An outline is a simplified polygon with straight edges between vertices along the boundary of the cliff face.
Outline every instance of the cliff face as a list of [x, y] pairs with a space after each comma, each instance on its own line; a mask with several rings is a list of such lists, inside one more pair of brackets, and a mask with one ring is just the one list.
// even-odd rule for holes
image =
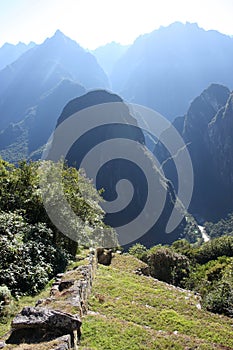
[[[227, 188], [231, 189], [233, 184], [233, 93], [231, 93], [225, 106], [221, 108], [218, 112], [215, 117], [208, 126], [209, 145], [211, 156], [212, 154], [214, 165], [215, 171], [218, 172], [221, 181]], [[233, 195], [233, 189], [230, 194]]]
[[[213, 84], [203, 92], [203, 93], [193, 101], [186, 115], [182, 118], [178, 118], [174, 121], [174, 125], [183, 137], [190, 153], [192, 161], [194, 173], [194, 187], [193, 196], [190, 207], [191, 213], [206, 220], [216, 220], [225, 216], [233, 210], [233, 102], [233, 98], [228, 88], [217, 84]], [[170, 163], [166, 169], [166, 176], [175, 183], [175, 172]], [[161, 152], [157, 145], [155, 151], [160, 157], [165, 158], [165, 152]]]
[[[156, 243], [166, 243], [171, 242], [178, 238], [183, 228], [184, 222], [175, 231], [170, 234], [165, 234], [165, 229], [169, 218], [174, 207], [175, 195], [171, 184], [160, 174], [159, 170], [153, 167], [153, 163], [146, 153], [144, 146], [145, 142], [143, 132], [137, 126], [136, 119], [131, 115], [127, 106], [120, 97], [103, 90], [99, 90], [89, 92], [82, 96], [71, 101], [67, 104], [58, 120], [57, 127], [62, 127], [63, 123], [71, 116], [75, 113], [82, 111], [90, 107], [112, 103], [111, 109], [102, 109], [103, 116], [110, 124], [101, 125], [97, 125], [87, 132], [84, 133], [74, 142], [66, 156], [69, 165], [79, 168], [85, 156], [98, 146], [93, 161], [99, 169], [96, 176], [96, 185], [98, 189], [104, 188], [103, 196], [106, 201], [113, 201], [121, 197], [121, 203], [125, 204], [123, 207], [119, 206], [116, 211], [106, 213], [105, 222], [118, 230], [118, 227], [125, 225], [137, 218], [143, 212], [143, 216], [137, 229], [143, 233], [137, 240], [146, 245], [150, 246]], [[147, 175], [144, 170], [149, 168], [152, 169], [157, 186], [158, 196], [160, 192], [165, 191], [164, 207], [158, 221], [147, 230], [143, 232], [145, 223], [151, 215], [155, 215], [158, 207], [156, 193], [154, 197], [153, 213], [145, 210], [149, 189]], [[129, 194], [126, 190], [118, 191], [118, 182], [122, 180], [130, 182], [133, 187], [133, 193]], [[145, 169], [139, 168], [135, 154], [141, 154], [145, 158], [144, 165], [146, 164]], [[134, 236], [134, 232], [125, 232], [131, 236], [127, 239], [120, 240], [120, 244], [124, 245], [135, 240]], [[126, 145], [125, 140], [135, 144], [131, 154], [132, 158], [128, 157], [128, 149], [131, 145]], [[106, 146], [106, 142], [117, 140], [117, 145], [113, 144]], [[93, 178], [92, 172], [85, 168], [88, 177]], [[55, 133], [55, 137], [51, 150], [51, 155], [54, 150], [54, 145], [57, 141]], [[91, 116], [90, 120], [96, 120], [95, 110]], [[85, 118], [79, 127], [82, 128], [86, 121]], [[78, 123], [79, 113], [75, 117]], [[111, 158], [106, 158], [110, 151]], [[64, 134], [63, 138], [67, 138]]]

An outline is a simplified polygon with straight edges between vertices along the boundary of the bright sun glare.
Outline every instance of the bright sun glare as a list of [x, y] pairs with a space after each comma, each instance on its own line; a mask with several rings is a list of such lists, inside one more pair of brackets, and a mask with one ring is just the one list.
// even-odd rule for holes
[[205, 29], [215, 29], [229, 35], [233, 34], [233, 23], [232, 18], [233, 8], [233, 4], [232, 0], [194, 0], [120, 0], [116, 1], [110, 0], [32, 0], [10, 0], [0, 2], [0, 30], [1, 34], [0, 45], [4, 44], [5, 42], [16, 43], [20, 41], [26, 42], [33, 41], [40, 43], [47, 37], [52, 36], [58, 28], [65, 34], [75, 40], [83, 47], [93, 49], [108, 42], [115, 41], [124, 44], [129, 44], [133, 42], [137, 36], [148, 32], [176, 21], [187, 22], [196, 22]]

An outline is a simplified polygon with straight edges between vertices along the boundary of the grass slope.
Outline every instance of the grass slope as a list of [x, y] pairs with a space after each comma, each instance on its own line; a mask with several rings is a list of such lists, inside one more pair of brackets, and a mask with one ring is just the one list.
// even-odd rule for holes
[[93, 291], [89, 303], [89, 313], [83, 320], [83, 334], [80, 350], [100, 349], [105, 350], [115, 350], [178, 349], [190, 350], [195, 349], [233, 349], [233, 319], [207, 312], [198, 308], [199, 300], [193, 293], [179, 289], [148, 277], [136, 275], [133, 271], [143, 264], [132, 256], [126, 255], [118, 255], [114, 258], [111, 267], [99, 266], [93, 287]]

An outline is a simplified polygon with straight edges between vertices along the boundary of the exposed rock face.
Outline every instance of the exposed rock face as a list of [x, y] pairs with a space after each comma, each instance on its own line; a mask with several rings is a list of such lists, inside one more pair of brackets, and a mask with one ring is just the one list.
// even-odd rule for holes
[[[137, 127], [137, 121], [130, 113], [128, 107], [119, 96], [108, 92], [104, 90], [95, 90], [71, 101], [66, 105], [57, 123], [58, 128], [61, 124], [76, 113], [77, 121], [79, 117], [79, 112], [91, 107], [99, 105], [103, 106], [102, 115], [110, 122], [93, 128], [79, 137], [74, 143], [66, 156], [69, 165], [79, 168], [83, 159], [91, 150], [100, 145], [95, 154], [95, 161], [99, 170], [96, 179], [97, 189], [104, 189], [103, 196], [105, 200], [110, 202], [116, 200], [116, 188], [119, 181], [125, 179], [131, 183], [134, 189], [133, 196], [130, 202], [126, 192], [122, 193], [121, 200], [128, 205], [118, 211], [107, 213], [105, 219], [105, 223], [115, 228], [123, 226], [137, 218], [144, 208], [148, 195], [148, 184], [146, 176], [143, 171], [138, 165], [124, 157], [126, 153], [124, 141], [125, 139], [134, 141], [136, 151], [144, 156], [148, 168], [153, 169], [158, 187], [157, 193], [166, 192], [164, 208], [161, 215], [155, 224], [145, 233], [143, 224], [139, 227], [142, 232], [142, 236], [137, 240], [146, 246], [150, 246], [157, 243], [169, 243], [179, 238], [180, 234], [183, 230], [184, 222], [175, 230], [169, 234], [165, 234], [165, 229], [175, 203], [175, 195], [172, 186], [165, 178], [161, 178], [161, 174], [158, 168], [155, 167], [151, 159], [145, 152], [145, 138], [141, 129]], [[117, 153], [121, 155], [104, 162], [106, 151], [105, 140], [123, 139], [122, 143], [118, 142], [117, 146], [112, 146], [113, 154]], [[51, 155], [56, 154], [54, 144], [59, 144], [59, 132], [57, 137], [55, 134], [48, 158], [54, 159]], [[108, 108], [104, 109], [104, 105], [111, 103], [111, 108], [110, 113]], [[90, 120], [95, 118], [95, 113], [92, 108], [91, 116]], [[148, 217], [155, 214], [146, 212], [144, 217]], [[121, 236], [119, 235], [119, 244], [124, 245], [121, 240]], [[87, 177], [92, 177], [85, 168]], [[134, 243], [134, 239], [129, 240], [130, 245]], [[66, 140], [69, 135], [61, 136]], [[113, 119], [115, 124], [110, 124]], [[153, 197], [156, 199], [157, 194]]]
[[213, 158], [214, 166], [216, 171], [218, 171], [222, 184], [224, 184], [230, 189], [233, 183], [233, 93], [231, 93], [225, 106], [220, 109], [214, 118], [208, 126], [209, 144], [210, 152]]
[[[186, 143], [191, 156], [194, 173], [194, 190], [191, 204], [189, 209], [191, 213], [206, 220], [216, 221], [233, 211], [233, 96], [227, 87], [213, 83], [210, 87], [203, 91], [203, 93], [193, 101], [187, 113], [184, 117], [176, 119], [174, 123], [175, 126], [182, 136]], [[166, 176], [176, 185], [176, 178], [175, 171], [171, 161], [167, 162], [165, 172]], [[168, 156], [162, 145], [157, 145], [154, 149], [160, 160], [165, 160]]]
[[20, 313], [16, 316], [12, 322], [13, 331], [10, 337], [7, 341], [7, 343], [21, 343], [23, 340], [29, 342], [33, 342], [39, 339], [42, 335], [47, 338], [47, 340], [59, 337], [64, 335], [69, 334], [73, 331], [77, 330], [79, 335], [81, 334], [80, 329], [82, 323], [80, 317], [58, 311], [40, 307], [24, 307]]

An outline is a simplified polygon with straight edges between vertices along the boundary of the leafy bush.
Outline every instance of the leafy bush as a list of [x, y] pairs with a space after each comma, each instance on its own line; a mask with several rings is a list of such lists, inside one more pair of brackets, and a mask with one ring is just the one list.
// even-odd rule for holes
[[184, 282], [189, 274], [190, 263], [187, 257], [183, 255], [176, 253], [171, 249], [166, 247], [162, 247], [157, 249], [152, 253], [148, 255], [148, 263], [150, 268], [150, 272], [152, 276], [162, 281], [173, 284], [177, 286], [184, 286]]
[[195, 251], [195, 258], [197, 263], [204, 264], [211, 260], [215, 260], [219, 257], [224, 256], [233, 257], [233, 237], [231, 236], [221, 236], [221, 237], [211, 240], [201, 245], [199, 249]]
[[[0, 210], [7, 212], [13, 212], [20, 211], [25, 220], [30, 224], [35, 224], [39, 222], [45, 223], [48, 228], [52, 229], [54, 238], [54, 243], [64, 247], [71, 255], [75, 256], [77, 249], [76, 241], [80, 240], [88, 245], [93, 244], [93, 236], [97, 240], [97, 234], [98, 228], [107, 229], [103, 222], [104, 212], [99, 204], [102, 199], [89, 180], [80, 172], [73, 168], [69, 168], [62, 162], [54, 163], [50, 161], [44, 162], [32, 162], [28, 164], [22, 161], [17, 167], [0, 159]], [[45, 209], [44, 204], [48, 205], [56, 211], [57, 211], [57, 204], [60, 199], [58, 195], [61, 190], [59, 182], [57, 180], [61, 174], [62, 190], [69, 205], [76, 215], [72, 220], [70, 214], [70, 208], [67, 212], [65, 206], [59, 207], [62, 212], [56, 213], [72, 239], [65, 237], [52, 223]], [[112, 230], [106, 230], [106, 235], [110, 237], [112, 234], [112, 244], [117, 246], [116, 233]], [[44, 182], [45, 186], [41, 188], [40, 184]], [[99, 241], [96, 245], [100, 245]]]
[[210, 292], [205, 295], [203, 302], [203, 304], [206, 308], [208, 310], [215, 313], [224, 314], [233, 317], [233, 289], [231, 285], [227, 282], [222, 282], [218, 284], [210, 291]]
[[0, 317], [4, 316], [6, 307], [9, 305], [12, 299], [11, 293], [8, 287], [4, 285], [0, 286]]
[[0, 212], [0, 248], [2, 256], [0, 262], [0, 285], [5, 284], [11, 291], [13, 295], [28, 294], [34, 294], [41, 290], [46, 285], [50, 278], [60, 271], [64, 270], [68, 262], [68, 255], [63, 249], [54, 245], [52, 231], [46, 225], [41, 223], [33, 225], [28, 224], [19, 214]]
[[[77, 252], [79, 238], [88, 245], [93, 244], [99, 239], [98, 244], [110, 241], [117, 246], [117, 238], [114, 230], [105, 226], [103, 222], [104, 212], [99, 204], [101, 200], [100, 194], [95, 190], [91, 182], [82, 174], [74, 168], [69, 168], [62, 162], [55, 163], [51, 162], [32, 162], [28, 164], [22, 161], [17, 167], [0, 159], [0, 248], [1, 252], [0, 271], [0, 285], [5, 284], [11, 291], [14, 296], [22, 294], [34, 294], [43, 288], [50, 278], [65, 268], [69, 258], [74, 257]], [[56, 211], [57, 217], [62, 220], [72, 239], [66, 236], [53, 224], [44, 207], [45, 202]], [[66, 199], [74, 214], [74, 219], [70, 219], [70, 211], [60, 206], [61, 212], [57, 213], [57, 203], [60, 199], [58, 193], [62, 190]], [[61, 186], [59, 187], [57, 179], [61, 177]], [[45, 181], [45, 187], [41, 187], [41, 181]]]
[[145, 262], [147, 261], [147, 248], [141, 244], [140, 243], [136, 243], [136, 244], [129, 248], [129, 254], [130, 254], [141, 260]]
[[204, 226], [207, 233], [211, 238], [214, 238], [219, 237], [225, 235], [233, 235], [233, 213], [230, 213], [225, 219], [221, 219], [220, 221], [216, 223], [206, 222]]
[[145, 247], [137, 244], [130, 249], [130, 253], [147, 262], [150, 268], [150, 274], [154, 277], [162, 281], [178, 286], [196, 291], [201, 295], [203, 307], [212, 312], [223, 314], [233, 317], [233, 236], [221, 236], [200, 245], [194, 244], [190, 244], [187, 240], [183, 239], [176, 241], [170, 246], [157, 245], [146, 251]]

